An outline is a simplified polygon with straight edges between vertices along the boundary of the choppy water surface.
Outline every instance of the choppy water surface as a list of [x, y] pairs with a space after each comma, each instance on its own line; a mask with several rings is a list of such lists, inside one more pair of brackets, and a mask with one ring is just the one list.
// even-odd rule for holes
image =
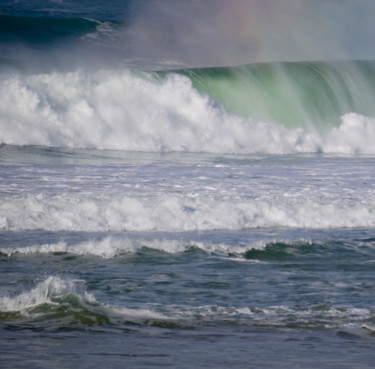
[[306, 367], [333, 367], [332, 360], [339, 367], [357, 364], [370, 369], [373, 360], [374, 302], [373, 296], [375, 255], [374, 240], [373, 157], [283, 156], [246, 156], [176, 153], [165, 154], [133, 153], [2, 146], [1, 153], [0, 253], [2, 274], [0, 307], [2, 354], [6, 367], [12, 367], [15, 359], [39, 367], [68, 367], [79, 361], [81, 367], [90, 367], [93, 362], [117, 368], [122, 362], [135, 367], [175, 365], [180, 367], [275, 366], [299, 365]]

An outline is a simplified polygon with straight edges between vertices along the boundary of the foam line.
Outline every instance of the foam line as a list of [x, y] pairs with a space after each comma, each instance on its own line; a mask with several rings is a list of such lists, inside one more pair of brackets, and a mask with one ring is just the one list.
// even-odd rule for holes
[[132, 198], [128, 196], [116, 195], [101, 199], [94, 195], [85, 197], [68, 193], [57, 196], [49, 196], [29, 195], [21, 198], [5, 197], [0, 199], [0, 231], [43, 230], [51, 231], [85, 231], [89, 232], [108, 231], [120, 232], [125, 231], [189, 231], [222, 229], [233, 230], [250, 229], [262, 227], [278, 227], [324, 229], [352, 227], [375, 227], [375, 221], [375, 205], [371, 197], [352, 205], [349, 200], [345, 203], [333, 199], [328, 203], [322, 202], [317, 198], [280, 199], [276, 204], [273, 198], [251, 200], [239, 198], [229, 201], [221, 198], [213, 199], [208, 196], [202, 195], [192, 198], [181, 195], [155, 195], [151, 197]]

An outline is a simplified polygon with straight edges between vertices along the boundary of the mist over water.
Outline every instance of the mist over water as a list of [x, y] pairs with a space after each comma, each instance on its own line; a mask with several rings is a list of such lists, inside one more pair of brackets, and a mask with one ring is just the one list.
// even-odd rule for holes
[[[326, 1], [294, 0], [235, 0], [230, 2], [223, 0], [208, 0], [203, 2], [192, 0], [178, 2], [171, 0], [143, 0], [139, 1], [114, 1], [109, 11], [105, 3], [98, 1], [93, 4], [84, 1], [74, 5], [68, 1], [7, 1], [0, 5], [0, 14], [39, 17], [59, 20], [61, 26], [63, 19], [79, 19], [87, 23], [85, 33], [78, 29], [69, 34], [65, 31], [58, 33], [59, 42], [55, 45], [48, 43], [48, 49], [39, 62], [46, 64], [49, 58], [55, 64], [76, 66], [80, 61], [88, 64], [120, 64], [143, 69], [164, 69], [180, 67], [229, 66], [259, 62], [282, 61], [340, 60], [373, 59], [375, 52], [371, 46], [375, 27], [372, 21], [375, 11], [375, 4], [370, 0], [362, 0], [355, 3], [335, 0]], [[16, 37], [20, 43], [16, 49], [0, 43], [5, 49], [3, 56], [15, 55], [17, 59], [23, 59], [22, 45], [28, 59], [36, 58], [35, 47], [40, 50], [40, 46], [28, 37], [44, 26], [43, 22], [29, 25], [27, 32], [16, 32]], [[51, 27], [48, 34], [55, 34], [57, 28]]]
[[230, 2], [223, 0], [176, 2], [170, 0], [141, 2], [139, 5], [142, 10], [130, 23], [130, 31], [136, 38], [131, 45], [132, 52], [146, 58], [186, 63], [191, 66], [223, 66], [274, 61], [329, 60], [337, 60], [370, 59], [374, 57], [374, 51], [371, 45], [375, 27], [372, 21], [375, 10], [374, 3], [366, 0], [354, 3], [344, 1], [276, 0], [235, 0]]

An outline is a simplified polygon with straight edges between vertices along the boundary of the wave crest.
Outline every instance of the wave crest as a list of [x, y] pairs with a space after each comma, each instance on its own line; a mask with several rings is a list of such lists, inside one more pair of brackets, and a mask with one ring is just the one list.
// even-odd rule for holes
[[375, 140], [375, 118], [353, 113], [343, 115], [340, 126], [327, 127], [323, 131], [313, 128], [287, 128], [279, 122], [246, 118], [228, 112], [211, 97], [194, 89], [192, 81], [186, 76], [171, 72], [165, 79], [151, 73], [138, 73], [127, 71], [101, 71], [90, 73], [76, 71], [29, 75], [14, 74], [0, 76], [0, 143], [18, 145], [40, 145], [58, 147], [106, 149], [153, 152], [174, 151], [228, 153], [268, 153], [272, 154], [305, 153], [375, 154], [375, 149], [371, 143]]

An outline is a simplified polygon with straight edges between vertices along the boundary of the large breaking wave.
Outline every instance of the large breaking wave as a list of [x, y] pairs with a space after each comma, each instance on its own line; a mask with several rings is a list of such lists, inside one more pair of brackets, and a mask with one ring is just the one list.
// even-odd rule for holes
[[246, 67], [182, 70], [159, 73], [133, 71], [118, 68], [94, 70], [52, 71], [41, 73], [29, 73], [14, 70], [0, 75], [0, 143], [16, 145], [40, 145], [56, 147], [88, 148], [154, 152], [167, 151], [238, 153], [315, 153], [374, 154], [375, 124], [375, 109], [372, 103], [375, 92], [373, 80], [375, 65], [371, 62], [348, 62], [344, 63], [300, 63], [252, 65]]

